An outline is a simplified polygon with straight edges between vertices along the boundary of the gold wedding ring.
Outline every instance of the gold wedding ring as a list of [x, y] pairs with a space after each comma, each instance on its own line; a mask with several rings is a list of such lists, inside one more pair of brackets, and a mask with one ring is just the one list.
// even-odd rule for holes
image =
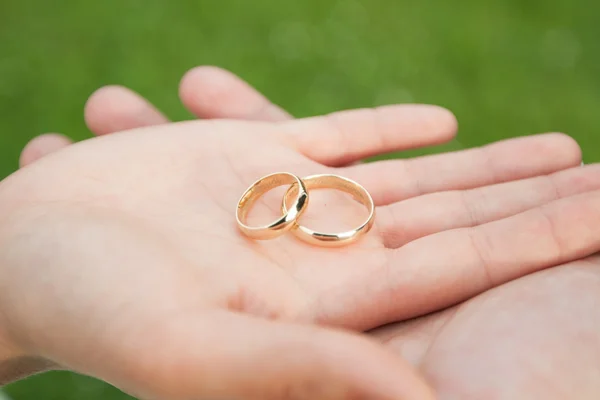
[[[279, 236], [289, 230], [293, 228], [296, 220], [304, 211], [308, 203], [308, 194], [305, 186], [302, 180], [293, 174], [285, 172], [280, 172], [263, 177], [252, 184], [241, 197], [237, 206], [236, 216], [238, 225], [241, 231], [250, 238], [259, 240], [272, 239]], [[246, 217], [252, 206], [262, 195], [275, 188], [275, 187], [290, 184], [289, 190], [294, 190], [295, 196], [293, 201], [290, 206], [289, 211], [287, 207], [279, 219], [267, 225], [263, 226], [253, 227], [246, 224]]]
[[[295, 227], [292, 232], [300, 239], [308, 243], [321, 246], [334, 247], [344, 246], [355, 242], [372, 228], [374, 222], [375, 208], [373, 200], [367, 190], [355, 181], [337, 175], [329, 174], [320, 174], [301, 178], [305, 185], [306, 190], [310, 192], [311, 189], [335, 189], [349, 194], [357, 201], [366, 207], [368, 212], [368, 216], [364, 222], [357, 228], [345, 232], [335, 233], [324, 233], [315, 231], [301, 225], [296, 222]], [[296, 192], [295, 187], [290, 187], [284, 196], [282, 207], [283, 213], [287, 212], [290, 196]]]
[[[330, 247], [337, 247], [347, 245], [356, 241], [370, 230], [374, 224], [375, 208], [372, 198], [366, 189], [356, 182], [347, 178], [331, 174], [323, 174], [307, 176], [301, 179], [290, 173], [282, 172], [268, 175], [258, 180], [249, 187], [239, 200], [236, 215], [238, 225], [241, 231], [250, 238], [262, 240], [275, 238], [290, 230], [301, 240], [314, 245]], [[367, 208], [368, 216], [361, 225], [354, 229], [338, 233], [325, 233], [315, 231], [299, 224], [298, 220], [305, 210], [309, 201], [308, 191], [318, 189], [335, 189], [349, 194], [357, 201]], [[274, 188], [286, 184], [290, 185], [283, 198], [281, 209], [283, 214], [278, 220], [264, 226], [252, 227], [246, 224], [245, 220], [254, 202], [267, 192]]]

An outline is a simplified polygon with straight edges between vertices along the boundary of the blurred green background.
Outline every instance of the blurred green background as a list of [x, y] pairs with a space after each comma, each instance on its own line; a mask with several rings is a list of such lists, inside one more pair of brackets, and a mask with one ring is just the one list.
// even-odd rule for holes
[[[586, 162], [598, 161], [600, 91], [600, 3], [589, 0], [505, 0], [501, 1], [393, 0], [307, 0], [301, 1], [251, 0], [112, 0], [96, 1], [0, 0], [0, 178], [10, 174], [16, 167], [20, 150], [30, 138], [44, 132], [61, 132], [80, 140], [90, 136], [82, 118], [85, 99], [98, 87], [108, 84], [124, 84], [143, 94], [175, 120], [190, 118], [177, 99], [177, 85], [184, 71], [201, 64], [219, 65], [240, 75], [297, 117], [350, 108], [402, 102], [436, 103], [452, 109], [460, 121], [460, 133], [453, 143], [426, 152], [475, 146], [504, 138], [548, 131], [562, 131], [574, 136], [582, 146]], [[119, 391], [93, 380], [66, 373], [53, 373], [35, 377], [5, 389], [17, 400], [126, 399]]]

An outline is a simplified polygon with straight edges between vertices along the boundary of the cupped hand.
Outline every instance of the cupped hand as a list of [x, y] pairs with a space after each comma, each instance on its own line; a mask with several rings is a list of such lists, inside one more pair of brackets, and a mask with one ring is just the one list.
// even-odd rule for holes
[[461, 304], [433, 314], [406, 322], [394, 324], [374, 330], [373, 334], [424, 373], [437, 392], [440, 400], [463, 400], [487, 399], [494, 400], [546, 399], [597, 399], [600, 393], [600, 313], [600, 261], [596, 255], [557, 267], [538, 272], [498, 287]]
[[[413, 159], [347, 166], [363, 157], [451, 139], [456, 123], [447, 111], [427, 106], [396, 106], [279, 123], [202, 121], [143, 128], [81, 143], [39, 160], [3, 182], [0, 186], [4, 224], [2, 260], [8, 278], [1, 283], [2, 316], [15, 354], [42, 356], [62, 366], [102, 378], [140, 396], [179, 398], [217, 396], [252, 398], [349, 398], [360, 394], [380, 398], [427, 398], [427, 388], [410, 369], [378, 347], [355, 336], [301, 324], [307, 322], [363, 330], [445, 309], [491, 288], [524, 275], [592, 254], [600, 246], [596, 229], [599, 179], [596, 166], [568, 169], [580, 163], [579, 149], [563, 135], [548, 135], [508, 141], [473, 150]], [[270, 242], [252, 242], [239, 234], [232, 219], [239, 194], [256, 178], [282, 169], [302, 175], [333, 171], [361, 182], [372, 194], [378, 206], [375, 229], [358, 244], [340, 250], [309, 247], [289, 235]], [[353, 220], [356, 209], [338, 197], [315, 196], [305, 220], [314, 224], [335, 214], [336, 220]], [[585, 212], [585, 220], [572, 218], [575, 212]]]

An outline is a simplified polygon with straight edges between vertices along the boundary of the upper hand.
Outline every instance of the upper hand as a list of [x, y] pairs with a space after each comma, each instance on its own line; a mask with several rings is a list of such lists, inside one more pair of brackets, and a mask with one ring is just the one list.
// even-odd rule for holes
[[[202, 394], [280, 397], [283, 389], [274, 384], [280, 367], [287, 366], [295, 391], [317, 376], [340, 384], [339, 399], [347, 389], [365, 391], [390, 385], [367, 385], [367, 381], [389, 382], [401, 371], [410, 384], [398, 384], [397, 390], [419, 397], [424, 391], [409, 369], [370, 344], [344, 334], [297, 326], [293, 322], [315, 322], [360, 330], [429, 313], [456, 304], [503, 282], [595, 252], [600, 243], [588, 230], [594, 228], [570, 217], [585, 207], [588, 220], [599, 217], [593, 208], [600, 183], [595, 166], [557, 172], [580, 164], [578, 149], [568, 137], [556, 135], [520, 139], [453, 154], [349, 166], [365, 156], [448, 140], [454, 134], [455, 122], [448, 112], [434, 107], [401, 106], [372, 111], [365, 110], [276, 124], [227, 121], [186, 123], [138, 130], [80, 144], [37, 162], [1, 183], [2, 211], [7, 220], [19, 216], [6, 236], [10, 249], [6, 285], [0, 297], [7, 321], [17, 321], [10, 329], [27, 335], [14, 343], [26, 353], [41, 355], [64, 366], [103, 378], [134, 393], [180, 397]], [[269, 242], [252, 242], [239, 235], [231, 219], [238, 197], [255, 178], [283, 169], [302, 175], [333, 171], [361, 182], [371, 193], [378, 205], [376, 228], [356, 246], [334, 250], [309, 247], [288, 236]], [[264, 360], [262, 379], [244, 380], [244, 373], [257, 372], [245, 356]], [[336, 197], [335, 219], [352, 219], [353, 209]], [[558, 226], [579, 239], [555, 241], [552, 230]], [[301, 368], [307, 356], [321, 360], [321, 368]], [[319, 220], [327, 216], [313, 201], [309, 215]], [[342, 363], [334, 356], [349, 347], [354, 349]], [[23, 293], [31, 293], [26, 302], [16, 303]], [[238, 379], [225, 388], [224, 378]], [[70, 336], [77, 341], [56, 339]]]

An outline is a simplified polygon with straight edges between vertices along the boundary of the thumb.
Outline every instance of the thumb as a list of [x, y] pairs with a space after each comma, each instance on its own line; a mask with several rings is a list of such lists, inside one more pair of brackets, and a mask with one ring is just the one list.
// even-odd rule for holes
[[139, 397], [149, 399], [215, 399], [273, 400], [366, 399], [381, 400], [412, 399], [424, 400], [435, 399], [432, 391], [418, 374], [405, 362], [365, 337], [319, 327], [267, 320], [226, 312], [218, 312], [205, 317], [190, 316], [165, 324], [156, 331], [137, 339], [135, 345], [128, 343], [128, 352], [115, 351], [102, 368], [106, 376], [101, 376]]

